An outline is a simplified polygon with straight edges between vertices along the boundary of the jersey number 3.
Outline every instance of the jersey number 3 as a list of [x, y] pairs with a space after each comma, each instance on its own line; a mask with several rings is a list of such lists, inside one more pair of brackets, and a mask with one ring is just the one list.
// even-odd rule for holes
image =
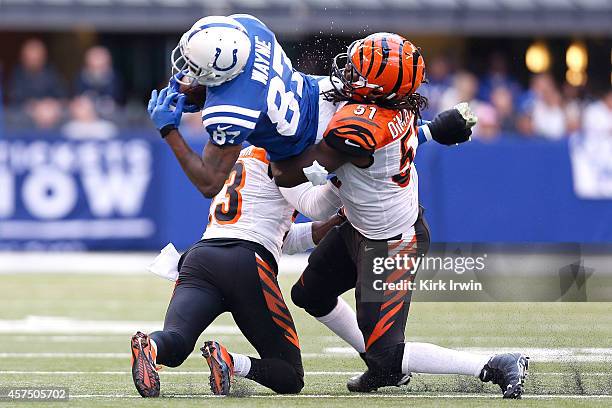
[[214, 217], [217, 223], [223, 225], [236, 223], [241, 216], [242, 198], [240, 191], [244, 185], [246, 180], [246, 176], [244, 166], [240, 161], [237, 161], [226, 181], [224, 186], [225, 192], [225, 196], [217, 200], [217, 203], [214, 210]]

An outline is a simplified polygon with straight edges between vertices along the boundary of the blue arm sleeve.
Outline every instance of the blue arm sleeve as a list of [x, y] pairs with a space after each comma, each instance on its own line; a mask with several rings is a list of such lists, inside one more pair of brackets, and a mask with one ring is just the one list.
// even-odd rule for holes
[[420, 145], [428, 141], [427, 137], [425, 135], [423, 128], [428, 123], [430, 123], [427, 121], [419, 120], [418, 122], [419, 126], [418, 129], [418, 141], [419, 145]]

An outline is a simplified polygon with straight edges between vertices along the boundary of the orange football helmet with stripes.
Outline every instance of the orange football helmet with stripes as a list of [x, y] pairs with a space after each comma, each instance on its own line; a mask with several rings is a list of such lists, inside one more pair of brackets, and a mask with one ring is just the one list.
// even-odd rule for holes
[[[341, 90], [336, 86], [336, 91], [346, 98], [359, 102], [374, 103], [390, 106], [400, 104], [416, 91], [425, 80], [425, 62], [420, 50], [405, 38], [397, 34], [381, 32], [369, 35], [365, 38], [353, 42], [348, 48], [346, 53], [338, 54], [334, 59], [332, 65], [332, 74], [342, 82]], [[340, 68], [342, 59], [347, 59], [344, 67]]]

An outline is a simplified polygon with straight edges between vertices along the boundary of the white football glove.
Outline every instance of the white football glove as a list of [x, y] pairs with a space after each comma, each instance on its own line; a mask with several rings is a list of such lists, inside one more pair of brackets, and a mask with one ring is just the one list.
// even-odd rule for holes
[[303, 168], [303, 172], [306, 177], [313, 185], [313, 186], [317, 186], [326, 184], [327, 180], [328, 173], [326, 169], [322, 166], [315, 160], [311, 166]]

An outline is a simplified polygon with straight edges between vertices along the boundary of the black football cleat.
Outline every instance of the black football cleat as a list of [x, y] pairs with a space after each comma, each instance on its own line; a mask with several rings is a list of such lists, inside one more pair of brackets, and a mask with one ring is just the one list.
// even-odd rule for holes
[[160, 393], [160, 381], [155, 362], [155, 351], [152, 346], [148, 335], [138, 331], [131, 339], [131, 357], [132, 375], [135, 386], [137, 390], [142, 397], [158, 397]]
[[347, 387], [350, 392], [354, 392], [367, 393], [378, 390], [378, 388], [390, 386], [397, 386], [397, 387], [408, 384], [412, 374], [404, 374], [374, 373], [368, 369], [363, 373], [357, 376], [350, 378], [347, 382]]
[[216, 395], [229, 395], [231, 384], [234, 376], [233, 361], [227, 349], [219, 343], [215, 341], [206, 341], [201, 349], [203, 357], [204, 357], [210, 369], [211, 374], [210, 375], [209, 380], [212, 393]]
[[507, 353], [493, 356], [484, 367], [481, 372], [479, 378], [484, 382], [491, 382], [500, 386], [503, 393], [503, 398], [512, 399], [520, 399], [524, 390], [524, 381], [526, 377], [529, 363], [529, 358], [519, 353]]

